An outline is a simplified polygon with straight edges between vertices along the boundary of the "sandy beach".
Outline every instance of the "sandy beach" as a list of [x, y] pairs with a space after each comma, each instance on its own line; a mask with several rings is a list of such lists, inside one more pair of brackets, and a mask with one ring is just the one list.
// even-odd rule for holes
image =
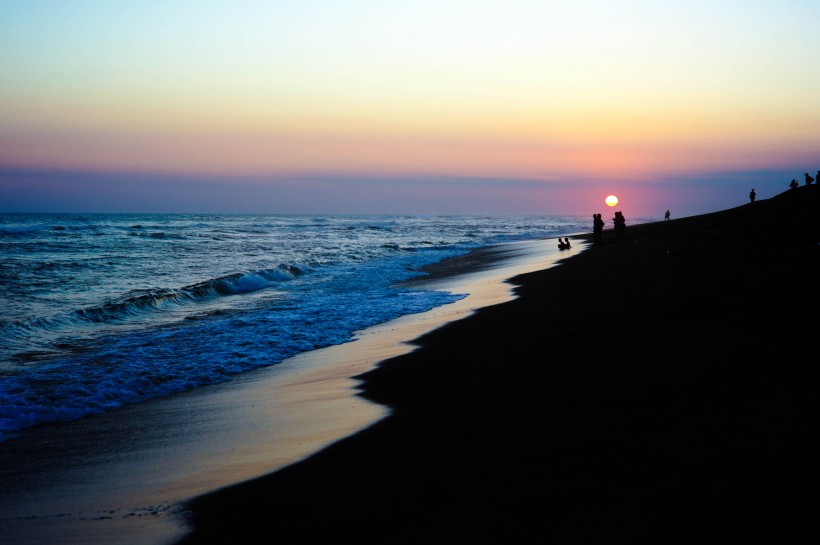
[[3, 2], [0, 82], [0, 545], [474, 545], [746, 542], [801, 543], [816, 533], [815, 514], [820, 254], [820, 104], [812, 89], [820, 89], [820, 0], [784, 2], [398, 2], [184, 2]]
[[174, 542], [186, 533], [183, 501], [202, 494], [278, 470], [372, 424], [390, 412], [390, 408], [356, 395], [362, 381], [352, 378], [372, 368], [379, 362], [414, 350], [410, 341], [442, 325], [469, 315], [477, 308], [513, 299], [512, 286], [504, 281], [511, 275], [552, 265], [561, 255], [551, 240], [508, 243], [441, 263], [424, 278], [427, 286], [470, 295], [456, 302], [359, 331], [354, 342], [306, 352], [273, 366], [236, 376], [229, 382], [132, 405], [113, 412], [31, 430], [0, 444], [0, 528], [4, 544], [99, 545], [119, 544], [150, 545]]
[[[300, 462], [269, 475], [204, 495], [188, 504], [192, 532], [178, 545], [243, 543], [369, 543], [676, 542], [706, 539], [775, 539], [787, 542], [814, 530], [813, 494], [819, 482], [810, 446], [816, 431], [818, 265], [820, 261], [817, 195], [808, 187], [712, 214], [628, 227], [622, 239], [605, 230], [604, 243], [576, 253], [555, 267], [513, 278], [517, 299], [485, 308], [417, 338], [420, 349], [387, 360], [363, 376], [362, 396], [391, 408], [386, 418]], [[574, 240], [589, 243], [591, 234]]]

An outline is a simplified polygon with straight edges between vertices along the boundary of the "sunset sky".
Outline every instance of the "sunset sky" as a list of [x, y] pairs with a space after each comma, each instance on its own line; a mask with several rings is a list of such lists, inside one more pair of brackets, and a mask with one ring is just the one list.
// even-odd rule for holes
[[558, 1], [338, 0], [249, 1], [167, 0], [35, 0], [0, 2], [0, 211], [163, 212], [587, 214], [604, 211], [606, 194], [617, 194], [627, 217], [696, 214], [745, 204], [752, 186], [762, 200], [788, 189], [789, 181], [820, 170], [820, 3], [815, 0]]

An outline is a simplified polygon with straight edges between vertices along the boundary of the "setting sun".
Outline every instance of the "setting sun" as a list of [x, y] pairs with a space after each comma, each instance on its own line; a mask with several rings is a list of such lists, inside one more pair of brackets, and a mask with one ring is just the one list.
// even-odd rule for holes
[[617, 197], [614, 195], [610, 195], [606, 197], [605, 202], [608, 206], [613, 207], [617, 205], [619, 201]]

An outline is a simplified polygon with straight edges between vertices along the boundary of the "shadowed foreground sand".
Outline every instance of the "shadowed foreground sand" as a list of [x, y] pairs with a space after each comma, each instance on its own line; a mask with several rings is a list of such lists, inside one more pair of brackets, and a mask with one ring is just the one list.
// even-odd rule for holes
[[210, 494], [190, 503], [195, 531], [180, 544], [283, 543], [470, 543], [676, 541], [686, 539], [788, 538], [813, 533], [818, 476], [811, 441], [816, 434], [818, 307], [819, 269], [818, 196], [803, 186], [793, 192], [718, 213], [629, 227], [623, 240], [606, 230], [603, 242], [551, 269], [516, 277], [518, 300], [487, 308], [421, 337], [417, 351], [387, 361], [365, 376], [365, 396], [394, 408], [390, 417], [300, 463], [266, 477]]

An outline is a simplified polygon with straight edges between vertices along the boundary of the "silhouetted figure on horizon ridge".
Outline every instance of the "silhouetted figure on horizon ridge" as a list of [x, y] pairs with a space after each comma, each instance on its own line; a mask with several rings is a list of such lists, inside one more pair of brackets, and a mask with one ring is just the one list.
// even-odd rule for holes
[[796, 180], [797, 179], [792, 179], [791, 184], [790, 182], [789, 187], [793, 190], [797, 188], [799, 184], [798, 183]]
[[811, 177], [807, 171], [805, 174], [805, 182], [806, 186], [810, 186], [814, 181], [814, 178]]
[[664, 220], [666, 221], [670, 220], [670, 218], [671, 214], [669, 209], [667, 209], [665, 213]]
[[755, 201], [756, 197], [756, 193], [754, 189], [752, 189], [749, 195], [750, 201], [753, 204]]

